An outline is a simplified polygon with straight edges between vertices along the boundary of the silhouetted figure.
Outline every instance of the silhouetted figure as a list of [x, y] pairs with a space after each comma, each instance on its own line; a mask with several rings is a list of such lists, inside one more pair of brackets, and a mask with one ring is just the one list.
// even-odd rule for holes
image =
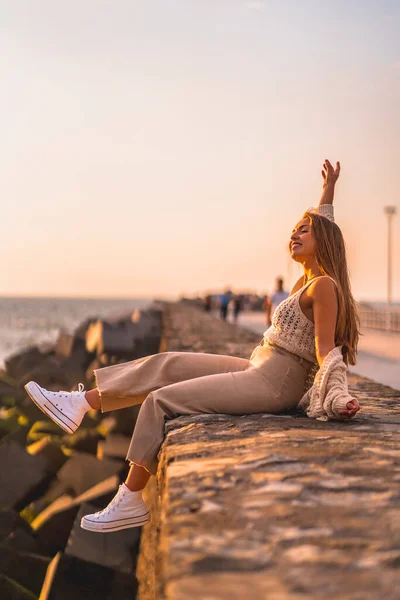
[[204, 298], [204, 308], [205, 312], [211, 312], [212, 308], [212, 296], [209, 294], [207, 294]]
[[223, 320], [227, 320], [228, 310], [229, 304], [232, 298], [232, 293], [228, 288], [220, 297], [220, 315]]
[[234, 296], [234, 305], [233, 310], [234, 318], [234, 322], [237, 323], [238, 317], [240, 313], [243, 309], [243, 302], [244, 298], [242, 294]]
[[283, 287], [284, 282], [282, 277], [276, 277], [276, 288], [270, 297], [266, 301], [266, 323], [269, 328], [271, 325], [272, 315], [273, 315], [278, 305], [290, 295]]

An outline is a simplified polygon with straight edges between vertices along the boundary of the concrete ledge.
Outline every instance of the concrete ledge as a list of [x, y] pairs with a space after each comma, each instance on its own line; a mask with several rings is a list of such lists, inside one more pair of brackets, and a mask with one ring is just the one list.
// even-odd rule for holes
[[[400, 444], [398, 404], [400, 393], [352, 374], [350, 386], [364, 408], [352, 422], [319, 422], [300, 415], [254, 415], [239, 417], [216, 415], [181, 417], [167, 423], [167, 436], [160, 455], [159, 472], [146, 490], [152, 511], [152, 523], [143, 530], [137, 574], [140, 600], [228, 599], [233, 600], [246, 598], [275, 600], [288, 599], [397, 599], [400, 595]], [[164, 320], [164, 349], [169, 350], [191, 350], [249, 356], [259, 337], [184, 305], [166, 305]]]

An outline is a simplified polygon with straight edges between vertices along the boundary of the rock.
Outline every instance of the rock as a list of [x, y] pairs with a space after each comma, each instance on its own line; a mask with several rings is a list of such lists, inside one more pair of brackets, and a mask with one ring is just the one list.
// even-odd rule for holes
[[115, 420], [115, 426], [113, 432], [117, 434], [123, 434], [131, 437], [133, 432], [140, 409], [140, 405], [124, 408], [114, 412], [113, 417]]
[[106, 353], [129, 359], [132, 358], [135, 347], [135, 328], [133, 324], [128, 321], [115, 324], [111, 324], [104, 321], [98, 321], [90, 326], [86, 335], [86, 347], [89, 352], [96, 352], [97, 356]]
[[55, 351], [57, 357], [64, 358], [68, 358], [75, 353], [80, 350], [85, 350], [85, 342], [83, 338], [60, 330], [56, 344]]
[[121, 462], [109, 459], [99, 460], [92, 455], [79, 452], [75, 452], [57, 474], [58, 481], [72, 490], [77, 495], [81, 494], [98, 483], [113, 475], [119, 474], [122, 470], [124, 466]]
[[5, 600], [37, 600], [37, 596], [25, 588], [15, 581], [9, 578], [4, 575], [0, 575], [0, 598], [3, 598]]
[[98, 446], [98, 443], [101, 443], [100, 440], [104, 440], [104, 436], [96, 429], [80, 429], [71, 435], [64, 436], [63, 441], [63, 445], [67, 448], [72, 450], [91, 454], [96, 455]]
[[14, 442], [18, 444], [23, 447], [25, 446], [26, 440], [27, 435], [29, 430], [29, 426], [19, 423], [14, 430], [8, 433], [2, 438], [1, 442]]
[[42, 357], [41, 362], [30, 369], [24, 371], [19, 378], [20, 384], [22, 387], [27, 383], [32, 380], [36, 382], [41, 386], [48, 390], [57, 391], [61, 389], [69, 389], [71, 385], [71, 375], [60, 365], [60, 360], [55, 357], [50, 356], [48, 357]]
[[9, 509], [0, 509], [0, 542], [7, 538], [7, 537], [18, 529], [22, 529], [29, 532], [31, 531], [29, 524], [23, 519], [20, 516], [16, 511]]
[[[32, 443], [40, 441], [44, 438], [52, 440], [55, 442], [60, 441], [65, 434], [65, 433], [58, 425], [48, 418], [48, 420], [43, 420], [37, 421], [33, 424], [28, 433], [27, 438], [28, 443]], [[41, 414], [43, 418], [43, 413], [41, 410]]]
[[0, 396], [1, 404], [3, 405], [7, 404], [6, 400], [9, 398], [13, 398], [15, 394], [18, 384], [18, 382], [9, 376], [0, 368]]
[[32, 347], [12, 355], [5, 360], [6, 374], [15, 380], [20, 380], [26, 372], [35, 368], [41, 364], [44, 359], [44, 356], [37, 347]]
[[31, 525], [36, 534], [36, 538], [49, 554], [54, 556], [56, 552], [63, 550], [67, 541], [75, 518], [79, 508], [79, 504], [70, 496], [66, 495], [58, 498], [33, 520]]
[[109, 366], [109, 359], [106, 354], [102, 354], [91, 361], [86, 371], [85, 375], [86, 381], [88, 384], [88, 388], [93, 388], [95, 385], [94, 371], [104, 367]]
[[0, 424], [0, 438], [4, 437], [4, 436], [18, 428], [19, 422], [19, 412], [14, 408], [9, 408], [11, 409], [1, 411]]
[[43, 412], [39, 409], [26, 393], [24, 389], [23, 393], [20, 389], [20, 397], [16, 400], [16, 404], [21, 414], [26, 418], [28, 423], [32, 424], [39, 420], [43, 420], [44, 416]]
[[122, 573], [103, 566], [88, 562], [69, 555], [58, 553], [49, 566], [39, 600], [115, 600], [131, 600], [136, 597], [137, 589], [136, 582], [131, 574]]
[[10, 547], [5, 548], [0, 546], [0, 573], [13, 580], [37, 596], [41, 590], [48, 566], [50, 562], [50, 558], [28, 553], [20, 552]]
[[92, 323], [97, 321], [98, 319], [95, 317], [90, 317], [83, 321], [74, 331], [74, 337], [77, 339], [82, 340], [86, 343], [86, 334], [89, 327]]
[[47, 551], [53, 555], [60, 550], [64, 549], [81, 503], [86, 502], [92, 502], [100, 505], [99, 508], [105, 506], [115, 494], [118, 487], [119, 480], [116, 476], [112, 476], [91, 488], [78, 497], [74, 498], [68, 495], [64, 495], [56, 499], [33, 520], [31, 525], [38, 541]]
[[48, 461], [48, 472], [53, 475], [63, 466], [68, 459], [68, 457], [62, 450], [59, 443], [54, 442], [51, 436], [46, 436], [42, 438], [26, 447], [27, 452], [33, 456], [45, 456]]
[[[47, 458], [43, 456], [32, 456], [26, 452], [27, 451], [14, 441], [4, 441], [4, 438], [0, 444], [0, 463], [3, 467], [0, 471], [0, 508], [9, 509], [14, 507], [19, 509], [26, 505], [47, 484], [49, 463]], [[7, 468], [3, 468], [6, 464]]]
[[66, 554], [123, 572], [132, 574], [134, 572], [141, 531], [140, 527], [123, 530], [115, 532], [111, 535], [106, 533], [91, 532], [81, 528], [80, 523], [83, 516], [98, 511], [97, 507], [89, 503], [82, 504], [76, 517], [65, 550]]
[[42, 545], [41, 546], [35, 537], [34, 538], [33, 532], [29, 532], [24, 529], [16, 528], [15, 531], [11, 532], [4, 540], [0, 542], [0, 546], [12, 548], [21, 552], [31, 553], [34, 554], [47, 556], [49, 555]]
[[132, 314], [132, 321], [136, 326], [135, 343], [136, 341], [136, 353], [135, 358], [154, 354], [159, 352], [161, 340], [162, 326], [162, 311], [157, 309], [137, 310]]
[[129, 447], [130, 442], [130, 438], [124, 435], [118, 434], [111, 434], [103, 441], [99, 441], [97, 448], [97, 458], [101, 460], [105, 458], [117, 458], [125, 460]]
[[110, 321], [100, 320], [91, 324], [86, 333], [86, 347], [89, 352], [96, 352], [98, 357], [104, 353], [122, 358], [131, 359], [158, 352], [161, 336], [161, 311], [155, 310], [150, 311], [136, 311], [132, 314], [130, 319]]

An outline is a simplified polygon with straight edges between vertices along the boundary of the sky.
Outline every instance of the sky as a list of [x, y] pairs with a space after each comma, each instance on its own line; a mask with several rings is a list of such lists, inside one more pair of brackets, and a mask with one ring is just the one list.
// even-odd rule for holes
[[172, 0], [4, 0], [0, 4], [0, 68], [2, 84], [0, 99], [0, 189], [2, 209], [0, 295], [111, 297], [172, 297], [225, 288], [271, 292], [276, 275], [283, 275], [290, 286], [301, 274], [300, 267], [290, 262], [287, 247], [291, 231], [305, 209], [318, 204], [322, 181], [320, 172], [323, 159], [341, 160], [342, 170], [335, 197], [336, 220], [345, 235], [354, 296], [359, 300], [386, 300], [387, 261], [387, 220], [382, 207], [397, 204], [399, 214], [393, 219], [393, 299], [400, 301], [400, 2], [393, 0]]

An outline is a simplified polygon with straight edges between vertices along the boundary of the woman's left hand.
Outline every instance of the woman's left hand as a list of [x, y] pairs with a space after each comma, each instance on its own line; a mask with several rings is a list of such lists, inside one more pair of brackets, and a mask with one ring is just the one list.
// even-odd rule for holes
[[324, 180], [324, 185], [334, 185], [339, 177], [340, 173], [340, 163], [336, 161], [336, 165], [335, 169], [327, 158], [323, 165], [323, 169], [321, 173]]
[[347, 408], [347, 410], [338, 411], [342, 418], [346, 419], [350, 419], [355, 416], [355, 415], [360, 409], [361, 408], [357, 400], [353, 398], [353, 399], [346, 404]]

